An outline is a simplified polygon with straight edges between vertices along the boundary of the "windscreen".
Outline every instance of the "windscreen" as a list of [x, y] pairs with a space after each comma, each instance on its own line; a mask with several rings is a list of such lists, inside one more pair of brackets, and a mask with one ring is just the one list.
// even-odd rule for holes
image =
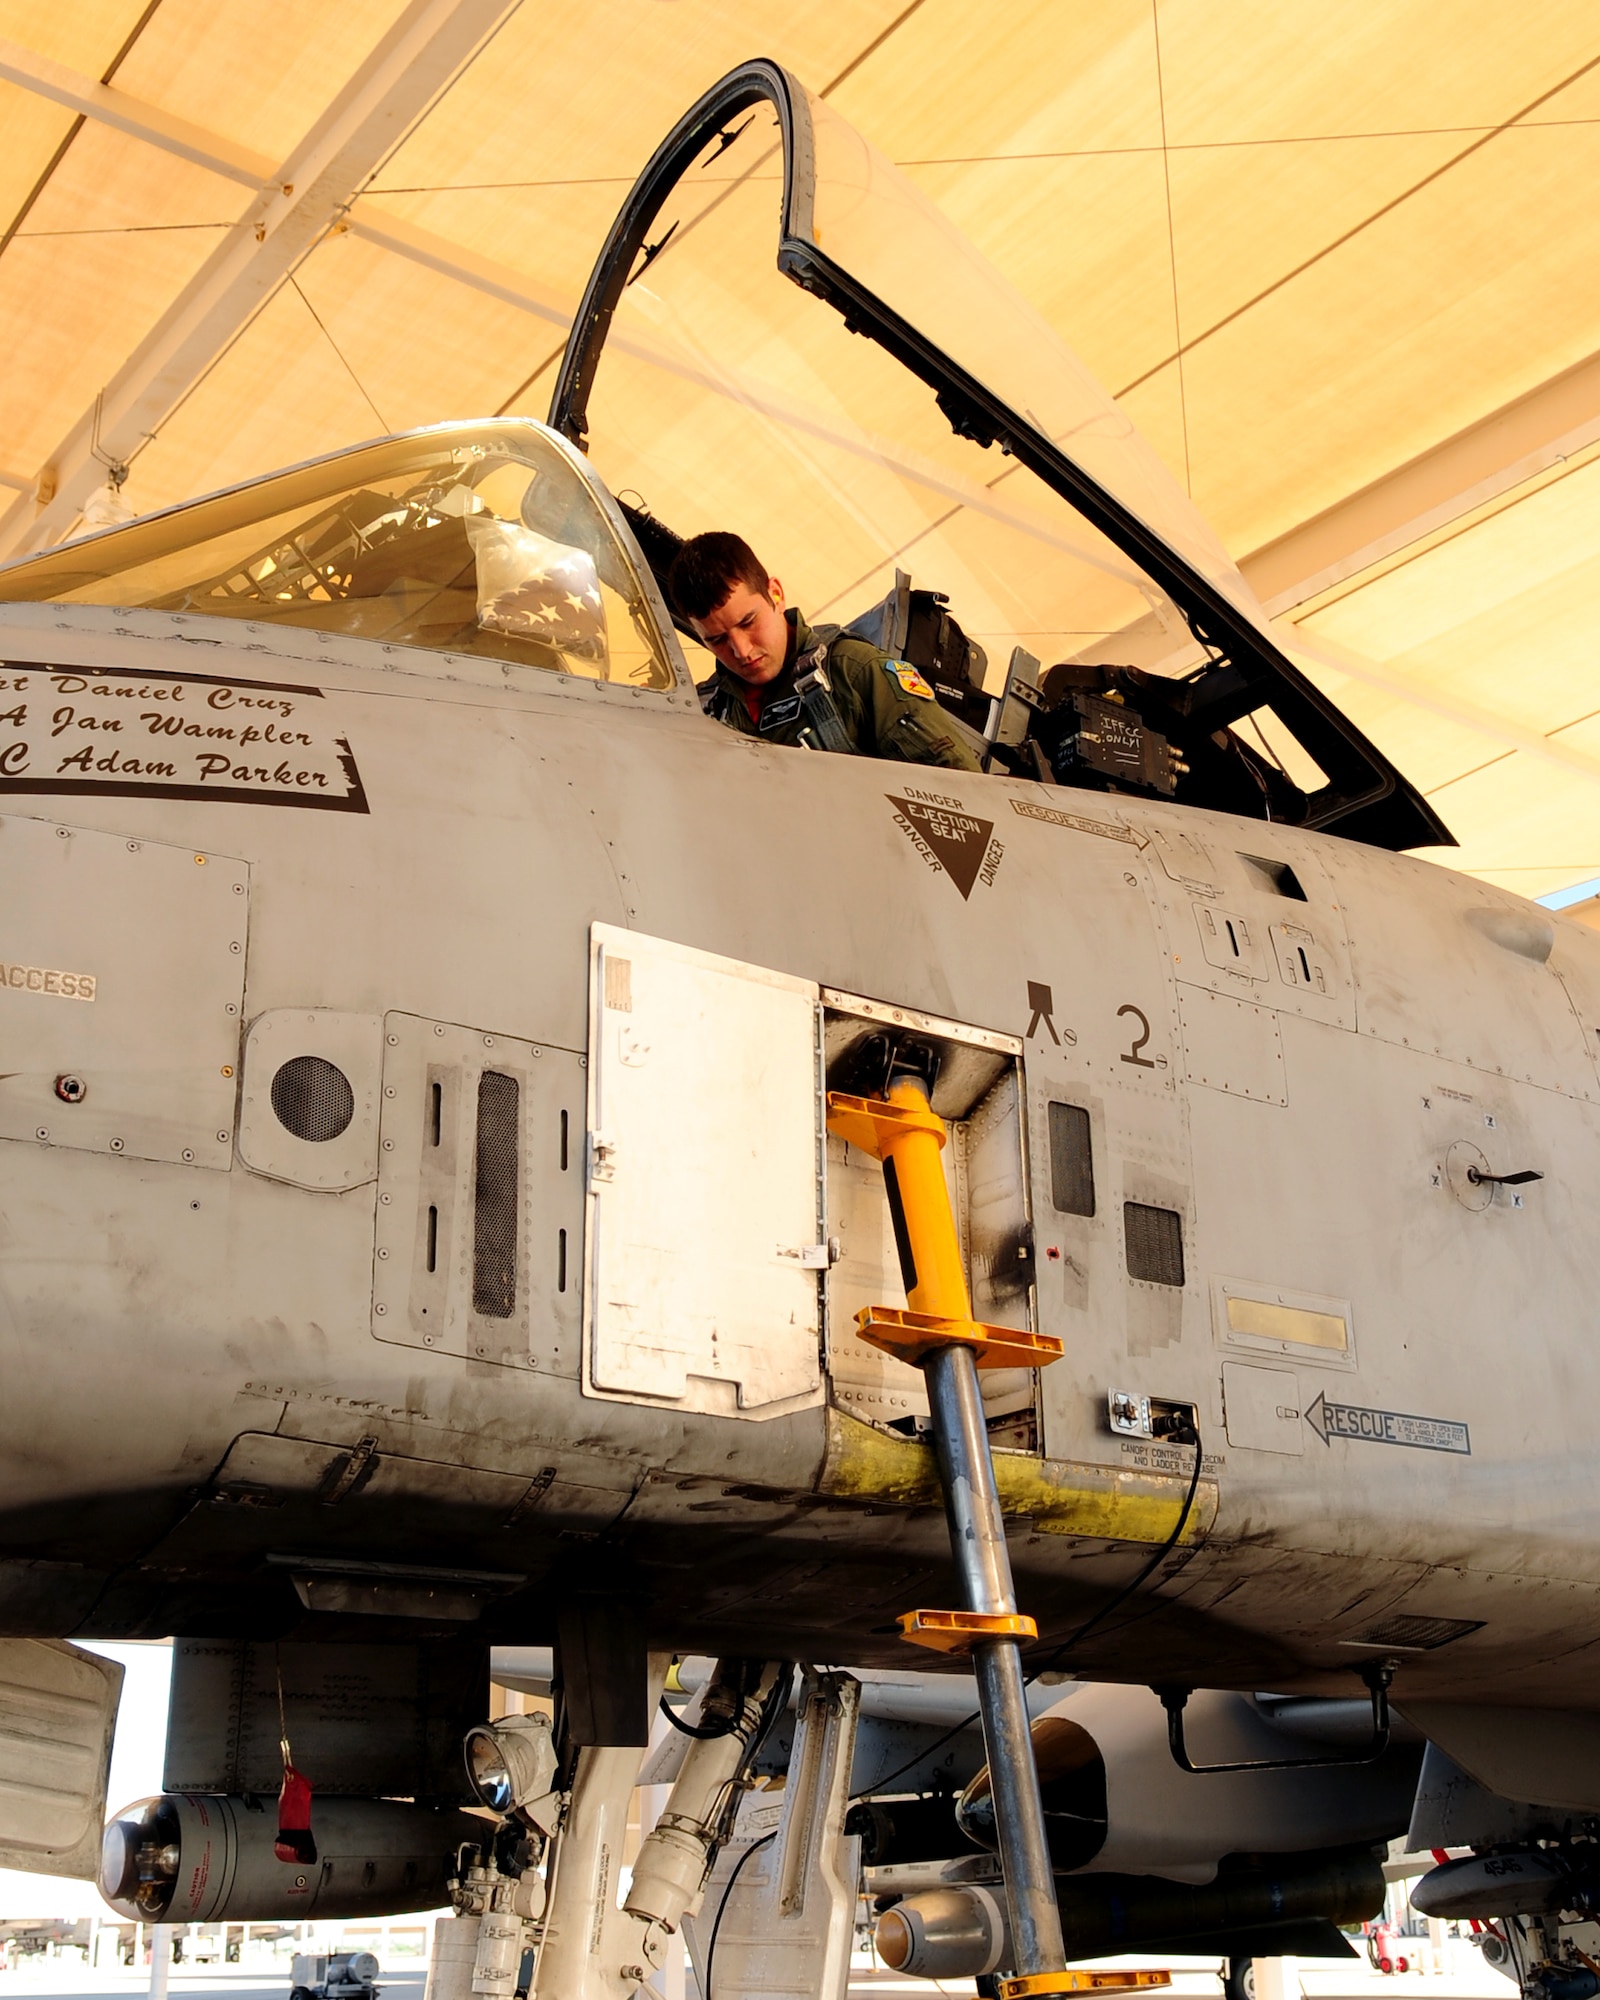
[[80, 541], [0, 572], [0, 600], [115, 605], [240, 620], [445, 652], [482, 655], [532, 668], [665, 690], [674, 684], [673, 670], [631, 561], [583, 470], [553, 436], [526, 423], [433, 430], [366, 446]]
[[[587, 409], [591, 459], [613, 493], [643, 504], [681, 537], [717, 528], [742, 534], [810, 622], [849, 623], [892, 590], [897, 569], [949, 599], [949, 612], [988, 655], [987, 686], [997, 687], [1017, 646], [1041, 662], [1124, 663], [1181, 672], [1201, 657], [1178, 610], [1115, 547], [1030, 472], [999, 452], [955, 435], [927, 385], [776, 268], [784, 156], [776, 113], [766, 100], [736, 116], [680, 180], [652, 226], [604, 343]], [[893, 235], [896, 225], [872, 186], [853, 199], [841, 165], [818, 195], [819, 245], [831, 255]], [[974, 295], [986, 268], [951, 230], [896, 249], [897, 264], [943, 258], [942, 282], [968, 295], [963, 312], [974, 328], [1012, 304]], [[818, 154], [863, 173], [861, 141], [847, 135]], [[1067, 419], [1053, 408], [1044, 420], [1059, 431]], [[907, 231], [927, 220], [908, 210]]]

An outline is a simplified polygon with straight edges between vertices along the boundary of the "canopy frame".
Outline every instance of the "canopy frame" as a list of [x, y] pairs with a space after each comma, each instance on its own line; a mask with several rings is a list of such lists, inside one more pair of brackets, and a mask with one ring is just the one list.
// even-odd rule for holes
[[1225, 728], [1258, 708], [1269, 707], [1329, 780], [1310, 799], [1303, 825], [1394, 850], [1456, 843], [1444, 823], [1414, 786], [1288, 658], [1260, 626], [1157, 532], [1059, 447], [821, 249], [814, 239], [815, 148], [805, 88], [776, 62], [760, 57], [739, 65], [695, 103], [666, 136], [629, 191], [594, 265], [564, 352], [547, 421], [579, 450], [588, 451], [589, 399], [616, 309], [640, 262], [663, 248], [647, 244], [651, 227], [685, 174], [739, 113], [765, 100], [777, 115], [784, 163], [776, 266], [790, 280], [840, 314], [848, 330], [873, 341], [931, 389], [953, 432], [984, 447], [995, 444], [1068, 503], [1168, 596], [1212, 660], [1187, 682], [1187, 717], [1208, 730]]

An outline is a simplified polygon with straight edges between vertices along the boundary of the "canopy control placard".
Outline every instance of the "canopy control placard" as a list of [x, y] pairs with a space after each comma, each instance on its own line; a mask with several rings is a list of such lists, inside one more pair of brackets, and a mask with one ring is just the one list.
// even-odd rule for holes
[[367, 813], [368, 805], [348, 741], [330, 729], [320, 688], [189, 673], [10, 662], [0, 666], [0, 793], [141, 796], [294, 806]]

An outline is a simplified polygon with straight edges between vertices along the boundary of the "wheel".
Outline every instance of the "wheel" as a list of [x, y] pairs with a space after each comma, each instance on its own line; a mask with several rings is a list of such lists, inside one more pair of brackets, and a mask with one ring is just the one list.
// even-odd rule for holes
[[1409, 1962], [1406, 1957], [1402, 1956], [1395, 1961], [1395, 1969], [1398, 1973], [1403, 1974], [1409, 1970]]
[[291, 1989], [289, 2000], [317, 2000], [311, 1990], [303, 1986], [297, 1986]]
[[[1394, 1961], [1385, 1954], [1377, 1959], [1377, 1968], [1381, 1974], [1388, 1975], [1394, 1971]], [[291, 2000], [297, 2000], [297, 1996], [291, 1996]]]
[[1256, 1989], [1254, 1959], [1249, 1957], [1233, 1957], [1228, 1960], [1223, 1979], [1223, 1987], [1226, 2000], [1256, 2000]]

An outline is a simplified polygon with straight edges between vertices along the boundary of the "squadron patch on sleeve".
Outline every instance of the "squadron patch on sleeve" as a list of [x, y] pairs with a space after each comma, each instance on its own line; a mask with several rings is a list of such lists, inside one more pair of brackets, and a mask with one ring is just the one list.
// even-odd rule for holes
[[907, 662], [887, 658], [883, 663], [885, 670], [905, 693], [931, 700], [935, 698], [934, 689], [914, 666]]

